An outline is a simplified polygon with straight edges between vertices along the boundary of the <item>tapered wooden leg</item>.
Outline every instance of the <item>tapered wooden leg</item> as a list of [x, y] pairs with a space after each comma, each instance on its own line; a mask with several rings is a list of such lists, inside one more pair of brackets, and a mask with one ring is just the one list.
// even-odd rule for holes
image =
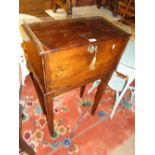
[[80, 87], [80, 97], [83, 97], [84, 92], [86, 85], [84, 85]]
[[23, 150], [21, 151], [26, 151], [27, 153], [31, 155], [35, 155], [35, 153], [31, 146], [30, 146], [26, 143], [22, 137], [21, 131], [22, 129], [22, 123], [23, 109], [21, 103], [19, 106], [19, 147]]
[[92, 116], [94, 114], [96, 110], [101, 98], [106, 87], [106, 84], [101, 81], [101, 82], [98, 87], [97, 90], [95, 97], [93, 106], [91, 112]]
[[31, 72], [30, 75], [32, 79], [36, 92], [41, 106], [43, 112], [46, 116], [45, 102], [44, 104], [44, 97], [38, 85], [38, 84], [33, 76], [33, 75]]
[[21, 133], [21, 132], [20, 130], [19, 137], [19, 147], [24, 151], [25, 151], [30, 155], [35, 155], [35, 153], [33, 149], [32, 150], [31, 146], [28, 145], [23, 139]]
[[31, 72], [30, 74], [32, 78], [33, 84], [34, 82], [35, 89], [37, 93], [40, 103], [41, 106], [44, 114], [46, 114], [46, 116], [48, 124], [49, 130], [52, 137], [54, 134], [53, 118], [53, 104], [52, 95], [43, 96], [45, 95], [43, 94], [42, 93], [39, 87], [37, 82], [33, 76]]
[[53, 124], [54, 119], [53, 116], [54, 118], [53, 111], [53, 100], [52, 95], [49, 95], [45, 96], [44, 100], [45, 98], [45, 105], [47, 113], [46, 117], [47, 119], [49, 130], [49, 131], [52, 137], [53, 135], [54, 137], [54, 122]]

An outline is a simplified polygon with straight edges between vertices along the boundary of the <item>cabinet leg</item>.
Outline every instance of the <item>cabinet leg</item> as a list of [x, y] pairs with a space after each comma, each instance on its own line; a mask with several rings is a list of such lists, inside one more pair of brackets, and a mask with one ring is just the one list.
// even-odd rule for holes
[[80, 87], [80, 97], [83, 97], [84, 92], [86, 85], [84, 85]]
[[46, 95], [48, 96], [45, 96], [44, 100], [45, 98], [45, 105], [47, 113], [46, 117], [47, 119], [49, 130], [49, 131], [52, 137], [53, 135], [54, 137], [54, 125], [53, 120], [54, 122], [53, 116], [54, 118], [53, 111], [53, 99], [51, 95]]
[[43, 112], [46, 116], [46, 110], [44, 105], [45, 105], [44, 101], [44, 97], [38, 85], [38, 84], [33, 76], [33, 75], [31, 72], [30, 75], [32, 79], [36, 92], [41, 106]]
[[95, 97], [93, 106], [91, 112], [92, 116], [94, 114], [96, 110], [101, 98], [106, 87], [106, 84], [101, 81], [101, 82], [98, 87], [97, 90]]
[[19, 104], [19, 147], [23, 150], [21, 151], [25, 151], [31, 155], [35, 155], [35, 153], [31, 147], [23, 140], [21, 132], [22, 128], [22, 120], [23, 112], [23, 108], [21, 104]]
[[31, 155], [35, 155], [35, 153], [33, 149], [32, 150], [31, 146], [28, 145], [23, 139], [21, 133], [21, 132], [20, 130], [19, 137], [19, 147], [23, 150], [21, 151], [26, 151], [27, 153]]
[[38, 96], [40, 103], [41, 106], [44, 114], [46, 114], [46, 116], [48, 124], [49, 130], [52, 137], [54, 134], [53, 118], [53, 106], [52, 95], [50, 95], [44, 96], [41, 91], [39, 87], [37, 82], [33, 76], [32, 73], [30, 73], [33, 83], [35, 87], [36, 92]]

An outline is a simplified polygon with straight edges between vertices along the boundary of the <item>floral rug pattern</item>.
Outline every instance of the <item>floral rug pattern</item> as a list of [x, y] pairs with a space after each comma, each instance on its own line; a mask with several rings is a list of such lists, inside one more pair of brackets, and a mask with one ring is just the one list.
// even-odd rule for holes
[[83, 97], [81, 99], [79, 96], [79, 88], [70, 91], [59, 96], [54, 98], [54, 109], [53, 107], [54, 115], [54, 136], [52, 137], [50, 136], [47, 125], [46, 116], [42, 112], [31, 78], [28, 76], [22, 89], [22, 94], [20, 102], [23, 106], [24, 117], [22, 121], [22, 131], [23, 139], [33, 148], [37, 155], [88, 155], [110, 155], [111, 151], [120, 145], [134, 133], [134, 104], [127, 103], [130, 99], [130, 92], [127, 92], [120, 105], [117, 110], [117, 111], [112, 121], [109, 117], [113, 106], [114, 100], [114, 93], [111, 89], [107, 87], [104, 93], [101, 101], [97, 109], [95, 114], [91, 117], [90, 112], [95, 94], [96, 90], [95, 90], [90, 94], [88, 96], [87, 92], [91, 85], [91, 83], [87, 86]]

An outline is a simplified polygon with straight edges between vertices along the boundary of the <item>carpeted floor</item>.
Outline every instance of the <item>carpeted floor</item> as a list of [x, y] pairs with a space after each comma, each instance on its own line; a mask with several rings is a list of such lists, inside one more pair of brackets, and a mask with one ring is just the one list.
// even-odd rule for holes
[[113, 104], [114, 100], [114, 92], [107, 87], [99, 106], [94, 116], [91, 116], [89, 112], [93, 101], [96, 89], [91, 94], [87, 95], [87, 92], [91, 84], [88, 85], [83, 98], [79, 98], [79, 88], [70, 91], [55, 98], [54, 101], [54, 116], [55, 136], [51, 137], [48, 130], [46, 118], [43, 114], [37, 98], [31, 78], [28, 76], [25, 81], [25, 85], [22, 90], [22, 95], [20, 103], [23, 105], [25, 118], [24, 116], [22, 127], [22, 134], [25, 141], [35, 149], [36, 155], [73, 155], [71, 154], [80, 155], [110, 155], [115, 149], [119, 147], [129, 139], [134, 133], [134, 122], [135, 118], [134, 111], [134, 106], [130, 106], [128, 102], [130, 94], [128, 91], [121, 103], [113, 119], [110, 121], [109, 115], [112, 109]]

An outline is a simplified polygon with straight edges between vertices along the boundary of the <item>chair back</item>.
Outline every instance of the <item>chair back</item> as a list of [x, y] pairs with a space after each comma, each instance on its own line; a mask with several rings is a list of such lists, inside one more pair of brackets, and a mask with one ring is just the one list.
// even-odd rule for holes
[[120, 60], [120, 62], [117, 67], [116, 71], [126, 76], [131, 76], [135, 71], [135, 42], [134, 40], [130, 40], [127, 45], [125, 50]]

